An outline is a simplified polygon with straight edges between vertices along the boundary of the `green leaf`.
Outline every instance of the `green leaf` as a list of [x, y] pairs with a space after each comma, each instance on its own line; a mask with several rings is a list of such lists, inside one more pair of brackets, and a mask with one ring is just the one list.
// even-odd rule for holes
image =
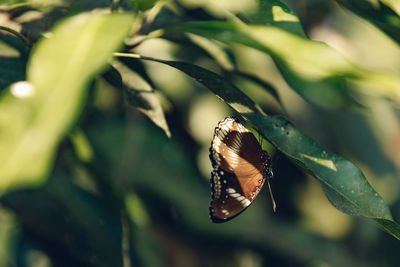
[[277, 91], [273, 85], [256, 76], [252, 74], [240, 71], [232, 71], [227, 73], [229, 74], [244, 78], [257, 84], [262, 87], [265, 91], [269, 92], [275, 99], [275, 100], [281, 104], [281, 100]]
[[82, 109], [87, 91], [87, 85], [91, 78], [104, 68], [111, 55], [121, 44], [131, 27], [133, 20], [132, 15], [122, 14], [92, 14], [77, 15], [66, 20], [59, 25], [49, 34], [49, 38], [42, 39], [34, 48], [27, 70], [27, 82], [16, 84], [6, 91], [0, 100], [0, 168], [1, 172], [0, 193], [13, 186], [32, 184], [37, 184], [43, 181], [50, 169], [58, 143], [64, 137], [78, 117]]
[[398, 239], [400, 239], [400, 226], [398, 223], [391, 220], [383, 219], [374, 219], [382, 228]]
[[361, 216], [373, 219], [386, 231], [400, 240], [400, 226], [393, 221], [389, 208], [379, 194], [372, 188], [359, 168], [351, 162], [320, 147], [317, 143], [301, 132], [290, 122], [282, 116], [267, 117], [258, 105], [257, 105], [236, 87], [225, 80], [220, 76], [203, 68], [188, 63], [162, 60], [145, 57], [139, 57], [143, 59], [156, 61], [173, 67], [180, 70], [208, 88], [251, 123], [256, 129], [278, 149], [306, 169], [321, 182], [325, 193], [332, 204], [341, 211], [350, 215]]
[[354, 0], [350, 1], [346, 0], [338, 0], [337, 2], [355, 13], [363, 17], [386, 33], [389, 36], [398, 43], [400, 44], [400, 6], [398, 1], [394, 0], [373, 1], [363, 0]]
[[142, 11], [148, 10], [149, 9], [153, 7], [157, 2], [160, 2], [157, 0], [130, 0], [131, 4], [137, 8], [138, 9]]
[[397, 87], [400, 82], [400, 77], [386, 73], [379, 72], [363, 68], [349, 61], [337, 51], [323, 43], [310, 40], [277, 27], [269, 26], [248, 25], [225, 22], [211, 21], [207, 22], [190, 22], [167, 30], [167, 35], [170, 31], [175, 34], [186, 32], [192, 33], [229, 44], [236, 43], [254, 48], [270, 55], [291, 87], [301, 95], [307, 101], [326, 108], [347, 108], [355, 103], [349, 95], [348, 90], [356, 90], [357, 93], [361, 92], [390, 98], [400, 104], [400, 92]]
[[257, 84], [272, 95], [280, 104], [280, 98], [276, 89], [272, 85], [260, 78], [252, 74], [248, 73], [238, 70], [234, 60], [230, 59], [229, 54], [229, 50], [226, 49], [219, 44], [208, 39], [197, 35], [188, 33], [187, 36], [190, 41], [195, 45], [206, 51], [208, 55], [212, 57], [221, 67], [228, 75], [233, 75], [244, 78], [253, 82]]
[[290, 157], [301, 163], [322, 183], [324, 191], [331, 203], [337, 208], [343, 212], [351, 215], [362, 216], [370, 218], [380, 218], [392, 220], [390, 212], [383, 200], [378, 194], [370, 185], [360, 170], [351, 162], [322, 148], [315, 142], [295, 128], [296, 127], [285, 118], [280, 116], [274, 116], [260, 119], [256, 123], [257, 127], [261, 128], [261, 133], [267, 137], [276, 147]]
[[70, 139], [75, 151], [77, 158], [81, 161], [85, 163], [89, 163], [93, 160], [94, 156], [94, 153], [89, 141], [86, 136], [84, 132], [79, 128], [77, 128], [72, 131], [70, 135]]
[[259, 6], [254, 14], [249, 14], [246, 18], [249, 24], [272, 25], [276, 26], [291, 32], [300, 36], [306, 36], [301, 25], [298, 18], [293, 11], [280, 1], [276, 0], [259, 0]]
[[229, 51], [225, 50], [227, 49], [221, 45], [206, 38], [193, 34], [188, 33], [186, 36], [187, 36], [188, 40], [194, 44], [196, 46], [203, 50], [211, 57], [225, 70], [231, 70], [237, 67], [236, 66], [236, 65], [232, 59], [230, 58]]
[[[125, 92], [127, 97], [128, 103], [132, 105], [137, 109], [144, 114], [156, 124], [160, 128], [163, 130], [168, 137], [171, 137], [171, 133], [168, 126], [161, 103], [160, 99], [155, 90], [148, 84], [139, 85], [140, 82], [144, 83], [146, 81], [140, 79], [131, 69], [120, 62], [116, 62], [112, 65], [119, 73], [122, 77], [122, 87]], [[145, 76], [147, 83], [148, 76]]]

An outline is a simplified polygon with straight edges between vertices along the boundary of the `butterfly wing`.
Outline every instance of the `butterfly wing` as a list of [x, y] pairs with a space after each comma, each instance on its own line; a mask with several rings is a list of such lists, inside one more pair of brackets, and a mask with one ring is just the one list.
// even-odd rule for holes
[[227, 118], [220, 122], [215, 130], [214, 136], [210, 150], [210, 157], [213, 167], [211, 182], [212, 188], [212, 200], [210, 210], [211, 219], [215, 222], [222, 222], [231, 219], [239, 214], [249, 206], [260, 191], [265, 180], [263, 176], [263, 171], [268, 157], [259, 144], [253, 134], [236, 120], [232, 118]]
[[212, 185], [212, 201], [210, 207], [210, 216], [213, 222], [217, 223], [226, 221], [231, 219], [240, 214], [246, 207], [250, 205], [251, 201], [244, 197], [243, 192], [237, 178], [233, 173], [225, 171], [220, 168], [218, 169], [214, 169], [212, 173], [211, 183]]

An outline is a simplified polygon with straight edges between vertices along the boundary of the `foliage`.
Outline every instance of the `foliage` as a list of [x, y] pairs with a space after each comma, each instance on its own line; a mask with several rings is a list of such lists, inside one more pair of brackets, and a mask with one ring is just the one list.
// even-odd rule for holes
[[[342, 30], [342, 38], [358, 30], [357, 21], [362, 19], [371, 23], [362, 36], [347, 38], [348, 46], [376, 38], [381, 46], [368, 45], [368, 53], [357, 56], [328, 43], [331, 37], [339, 38], [340, 19], [334, 23], [336, 31], [301, 13], [294, 2], [291, 9], [281, 2], [273, 0], [217, 2], [181, 0], [176, 1], [18, 1], [0, 5], [4, 23], [0, 28], [0, 195], [0, 266], [163, 266], [225, 266], [298, 265], [324, 264], [339, 266], [396, 264], [400, 225], [393, 219], [399, 216], [399, 133], [398, 107], [400, 103], [400, 60], [381, 62], [378, 67], [367, 61], [377, 53], [393, 59], [399, 54], [399, 8], [394, 1], [339, 1], [323, 6], [328, 13], [320, 15], [327, 22], [329, 16], [336, 16], [355, 28]], [[213, 225], [208, 218], [209, 188], [209, 165], [207, 151], [217, 121], [233, 112], [270, 143], [262, 145], [273, 155], [275, 177], [272, 183], [277, 196], [278, 213], [272, 214], [266, 200], [259, 197], [247, 211], [234, 220], [223, 225]], [[330, 34], [322, 42], [314, 39], [318, 32]], [[370, 250], [385, 252], [385, 259], [369, 254]], [[373, 221], [386, 233], [370, 225], [367, 221]], [[309, 4], [306, 9], [315, 13], [316, 8]], [[334, 211], [325, 199], [334, 207], [349, 216]], [[316, 178], [321, 188], [310, 177]]]

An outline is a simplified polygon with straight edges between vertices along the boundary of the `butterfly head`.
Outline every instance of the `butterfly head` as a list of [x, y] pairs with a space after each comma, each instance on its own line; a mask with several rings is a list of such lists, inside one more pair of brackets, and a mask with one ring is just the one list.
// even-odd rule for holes
[[264, 163], [263, 170], [262, 169], [263, 178], [267, 179], [265, 180], [270, 180], [273, 176], [273, 172], [272, 168], [271, 159], [266, 151], [262, 151], [262, 153], [261, 158]]

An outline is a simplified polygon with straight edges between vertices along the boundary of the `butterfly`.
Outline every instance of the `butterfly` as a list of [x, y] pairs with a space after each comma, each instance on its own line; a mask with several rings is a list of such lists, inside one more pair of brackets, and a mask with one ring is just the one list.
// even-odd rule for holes
[[267, 180], [274, 211], [276, 207], [269, 182], [273, 175], [272, 171], [271, 160], [267, 152], [263, 150], [261, 146], [251, 131], [246, 128], [235, 118], [228, 117], [218, 123], [218, 125], [215, 129], [213, 138], [210, 149], [210, 158], [213, 169], [211, 175], [212, 200], [210, 206], [210, 217], [213, 222], [218, 223], [227, 221], [235, 217], [245, 210], [253, 201], [260, 191], [266, 179]]

